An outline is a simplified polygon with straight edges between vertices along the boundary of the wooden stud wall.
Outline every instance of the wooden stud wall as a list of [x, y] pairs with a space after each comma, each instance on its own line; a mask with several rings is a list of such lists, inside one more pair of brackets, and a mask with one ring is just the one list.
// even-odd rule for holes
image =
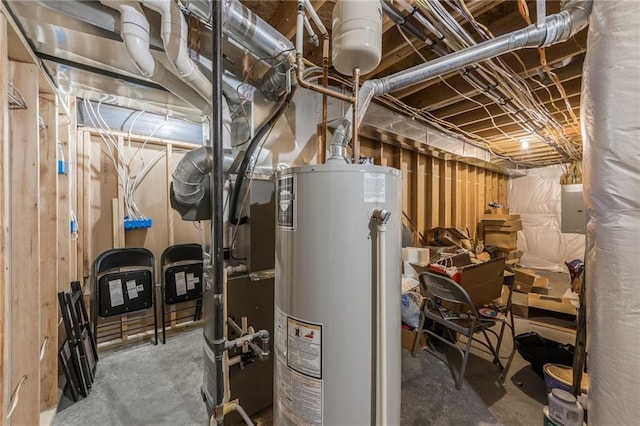
[[58, 225], [57, 220], [58, 208], [57, 154], [58, 148], [57, 103], [55, 97], [48, 95], [40, 95], [40, 114], [44, 127], [40, 127], [40, 186], [39, 199], [40, 221], [40, 335], [39, 341], [41, 346], [40, 399], [40, 410], [44, 411], [56, 407], [58, 400], [58, 364], [57, 360], [58, 322], [58, 305], [57, 301], [58, 283]]
[[10, 303], [10, 261], [9, 234], [10, 206], [9, 202], [10, 192], [8, 185], [9, 181], [8, 171], [10, 162], [9, 143], [9, 120], [8, 97], [9, 67], [7, 36], [7, 22], [4, 16], [0, 13], [0, 167], [0, 273], [0, 404], [0, 422], [4, 422], [7, 416], [6, 409], [9, 403], [11, 362], [9, 341], [10, 321], [11, 316]]
[[[4, 9], [0, 8], [0, 163], [2, 171], [0, 177], [0, 317], [2, 322], [0, 344], [1, 354], [0, 423], [19, 425], [40, 424], [42, 412], [51, 413], [58, 403], [58, 370], [57, 351], [64, 334], [59, 334], [58, 290], [69, 290], [70, 237], [68, 230], [69, 186], [65, 184], [65, 175], [57, 175], [58, 140], [63, 141], [62, 152], [72, 140], [64, 133], [62, 124], [70, 119], [60, 112], [60, 105], [65, 112], [68, 105], [53, 94], [53, 86], [39, 66], [13, 23], [5, 18]], [[9, 108], [8, 96], [10, 84], [24, 99], [27, 109]], [[12, 51], [19, 56], [21, 60], [13, 60]]]
[[492, 171], [457, 161], [437, 158], [417, 151], [366, 138], [361, 138], [361, 152], [363, 156], [373, 157], [375, 163], [397, 168], [401, 170], [403, 178], [403, 212], [417, 230], [426, 236], [426, 231], [434, 227], [441, 226], [468, 229], [472, 237], [477, 234], [477, 226], [489, 202], [494, 201], [506, 204], [508, 176]]
[[12, 424], [21, 425], [33, 425], [39, 423], [40, 404], [40, 275], [39, 201], [40, 181], [39, 173], [38, 88], [38, 70], [35, 65], [15, 62], [11, 62], [9, 79], [22, 94], [27, 104], [27, 109], [15, 109], [10, 111], [10, 148], [11, 236], [11, 386], [14, 403], [18, 400], [10, 419]]
[[[65, 169], [65, 173], [57, 175], [58, 183], [58, 273], [57, 284], [58, 292], [64, 291], [68, 291], [70, 282], [75, 275], [75, 270], [72, 275], [70, 264], [73, 257], [71, 250], [70, 218], [71, 200], [71, 184], [70, 180], [72, 164], [70, 160], [71, 156], [70, 146], [75, 138], [72, 132], [73, 120], [60, 111], [58, 113], [58, 140], [59, 144], [58, 155], [58, 159], [64, 161]], [[67, 101], [71, 111], [75, 111], [75, 101], [69, 98]]]

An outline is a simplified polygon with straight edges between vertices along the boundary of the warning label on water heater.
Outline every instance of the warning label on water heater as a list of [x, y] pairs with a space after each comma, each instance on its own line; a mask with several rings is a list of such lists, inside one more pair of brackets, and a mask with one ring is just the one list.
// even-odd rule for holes
[[308, 322], [289, 316], [275, 305], [275, 353], [276, 402], [281, 412], [295, 425], [323, 425], [323, 393], [322, 366], [322, 324]]
[[287, 332], [287, 365], [298, 372], [317, 379], [322, 379], [322, 364], [321, 360], [322, 352], [322, 325], [309, 323], [288, 317]]
[[367, 203], [378, 202], [385, 203], [385, 182], [386, 176], [382, 173], [364, 173], [364, 202]]
[[323, 421], [323, 381], [309, 377], [299, 373], [285, 365], [283, 358], [277, 358], [275, 365], [276, 394], [276, 403], [283, 414], [295, 425], [322, 425]]

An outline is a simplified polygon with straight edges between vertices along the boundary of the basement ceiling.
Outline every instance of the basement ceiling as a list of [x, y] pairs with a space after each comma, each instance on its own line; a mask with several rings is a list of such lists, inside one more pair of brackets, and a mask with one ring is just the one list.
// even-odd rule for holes
[[[431, 125], [460, 137], [473, 144], [491, 151], [495, 156], [524, 167], [533, 167], [582, 159], [582, 144], [580, 130], [580, 100], [582, 68], [587, 41], [587, 30], [584, 29], [569, 41], [546, 48], [543, 53], [536, 49], [528, 49], [505, 55], [492, 62], [500, 62], [502, 80], [518, 79], [518, 83], [506, 89], [526, 92], [530, 107], [536, 106], [530, 113], [536, 120], [534, 128], [545, 127], [534, 133], [520, 114], [509, 114], [480, 88], [472, 86], [461, 74], [456, 72], [398, 91], [379, 101]], [[416, 1], [409, 2], [418, 12], [427, 15], [433, 3], [446, 10], [476, 43], [492, 36], [498, 36], [526, 27], [527, 10], [530, 21], [536, 23], [536, 1], [490, 0]], [[425, 43], [385, 16], [383, 22], [383, 57], [377, 69], [363, 78], [381, 78], [438, 57]], [[285, 35], [292, 38], [295, 33], [295, 1], [246, 1], [242, 2]], [[312, 0], [313, 4], [327, 29], [331, 29], [331, 16], [335, 0]], [[305, 43], [305, 57], [315, 64], [321, 64], [321, 48]], [[545, 1], [546, 15], [560, 11], [560, 1]], [[409, 21], [420, 27], [420, 23], [397, 3], [393, 2], [394, 7]], [[442, 44], [433, 32], [425, 30], [425, 34], [435, 42]], [[542, 64], [541, 53], [546, 59], [546, 66]], [[465, 7], [468, 11], [466, 18], [462, 12]], [[528, 147], [523, 149], [523, 140]]]
[[[390, 94], [378, 102], [489, 151], [496, 157], [523, 167], [532, 167], [581, 159], [581, 146], [579, 114], [582, 65], [586, 48], [586, 29], [568, 41], [546, 48], [544, 52], [534, 49], [523, 50], [480, 64], [470, 73], [482, 77], [482, 85], [458, 71]], [[199, 115], [189, 105], [139, 75], [129, 59], [119, 35], [119, 15], [96, 2], [13, 1], [3, 3], [11, 10], [33, 48], [60, 89], [75, 95], [108, 102], [115, 98], [128, 100], [125, 105], [134, 108], [144, 104], [147, 110], [161, 112], [167, 108], [175, 115], [186, 118]], [[396, 2], [391, 3], [408, 22], [421, 29], [423, 34], [445, 51], [450, 52], [527, 26], [527, 13], [530, 21], [536, 22], [536, 2], [493, 0], [451, 0], [444, 2], [429, 0], [409, 1], [416, 11], [413, 17]], [[383, 23], [383, 58], [377, 69], [363, 78], [380, 78], [435, 58], [439, 55], [421, 39], [416, 38], [405, 26], [398, 26], [385, 15]], [[245, 5], [289, 38], [294, 39], [296, 1], [242, 1]], [[153, 55], [161, 62], [166, 62], [159, 36], [159, 15], [146, 11], [151, 27]], [[310, 0], [329, 31], [334, 0]], [[206, 71], [210, 54], [210, 34], [202, 32], [199, 48], [201, 68]], [[305, 58], [313, 64], [321, 64], [321, 49], [306, 41]], [[429, 30], [416, 20], [415, 15], [427, 17], [441, 34]], [[560, 11], [560, 1], [546, 2], [546, 15]], [[441, 24], [447, 19], [453, 31]], [[225, 53], [234, 49], [226, 44]], [[523, 141], [529, 146], [523, 149]]]

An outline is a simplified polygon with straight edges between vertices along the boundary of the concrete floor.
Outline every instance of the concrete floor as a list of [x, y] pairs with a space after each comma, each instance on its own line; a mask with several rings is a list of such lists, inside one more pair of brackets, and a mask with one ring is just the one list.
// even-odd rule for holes
[[[167, 339], [167, 345], [154, 346], [150, 344], [119, 352], [103, 357], [98, 364], [96, 381], [89, 397], [62, 410], [55, 417], [53, 425], [203, 425], [207, 424], [206, 410], [200, 396], [202, 351], [201, 332], [197, 330]], [[426, 351], [420, 351], [414, 359], [406, 350], [402, 350], [402, 425], [538, 425], [542, 423], [542, 408], [546, 403], [546, 390], [544, 382], [517, 353], [512, 351], [511, 336], [506, 335], [500, 355], [507, 369], [504, 383], [499, 381], [500, 371], [491, 362], [491, 356], [479, 345], [474, 345], [462, 388], [456, 391], [448, 363], [457, 369], [461, 360], [454, 350], [443, 349], [442, 355], [451, 362], [445, 363]], [[516, 319], [516, 333], [535, 331], [544, 336], [563, 343], [572, 343], [574, 338], [572, 334], [532, 324], [524, 319]], [[553, 277], [552, 286], [557, 287], [568, 281], [567, 275], [557, 274]], [[270, 413], [264, 413], [260, 419], [259, 424], [271, 424]]]

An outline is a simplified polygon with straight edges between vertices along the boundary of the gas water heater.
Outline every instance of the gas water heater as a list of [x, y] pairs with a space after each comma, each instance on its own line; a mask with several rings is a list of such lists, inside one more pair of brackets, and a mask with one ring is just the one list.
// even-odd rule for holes
[[274, 423], [278, 425], [329, 425], [400, 424], [400, 326], [400, 283], [401, 175], [398, 170], [382, 166], [327, 163], [278, 171], [276, 186], [276, 259], [274, 344], [275, 348], [275, 378]]

